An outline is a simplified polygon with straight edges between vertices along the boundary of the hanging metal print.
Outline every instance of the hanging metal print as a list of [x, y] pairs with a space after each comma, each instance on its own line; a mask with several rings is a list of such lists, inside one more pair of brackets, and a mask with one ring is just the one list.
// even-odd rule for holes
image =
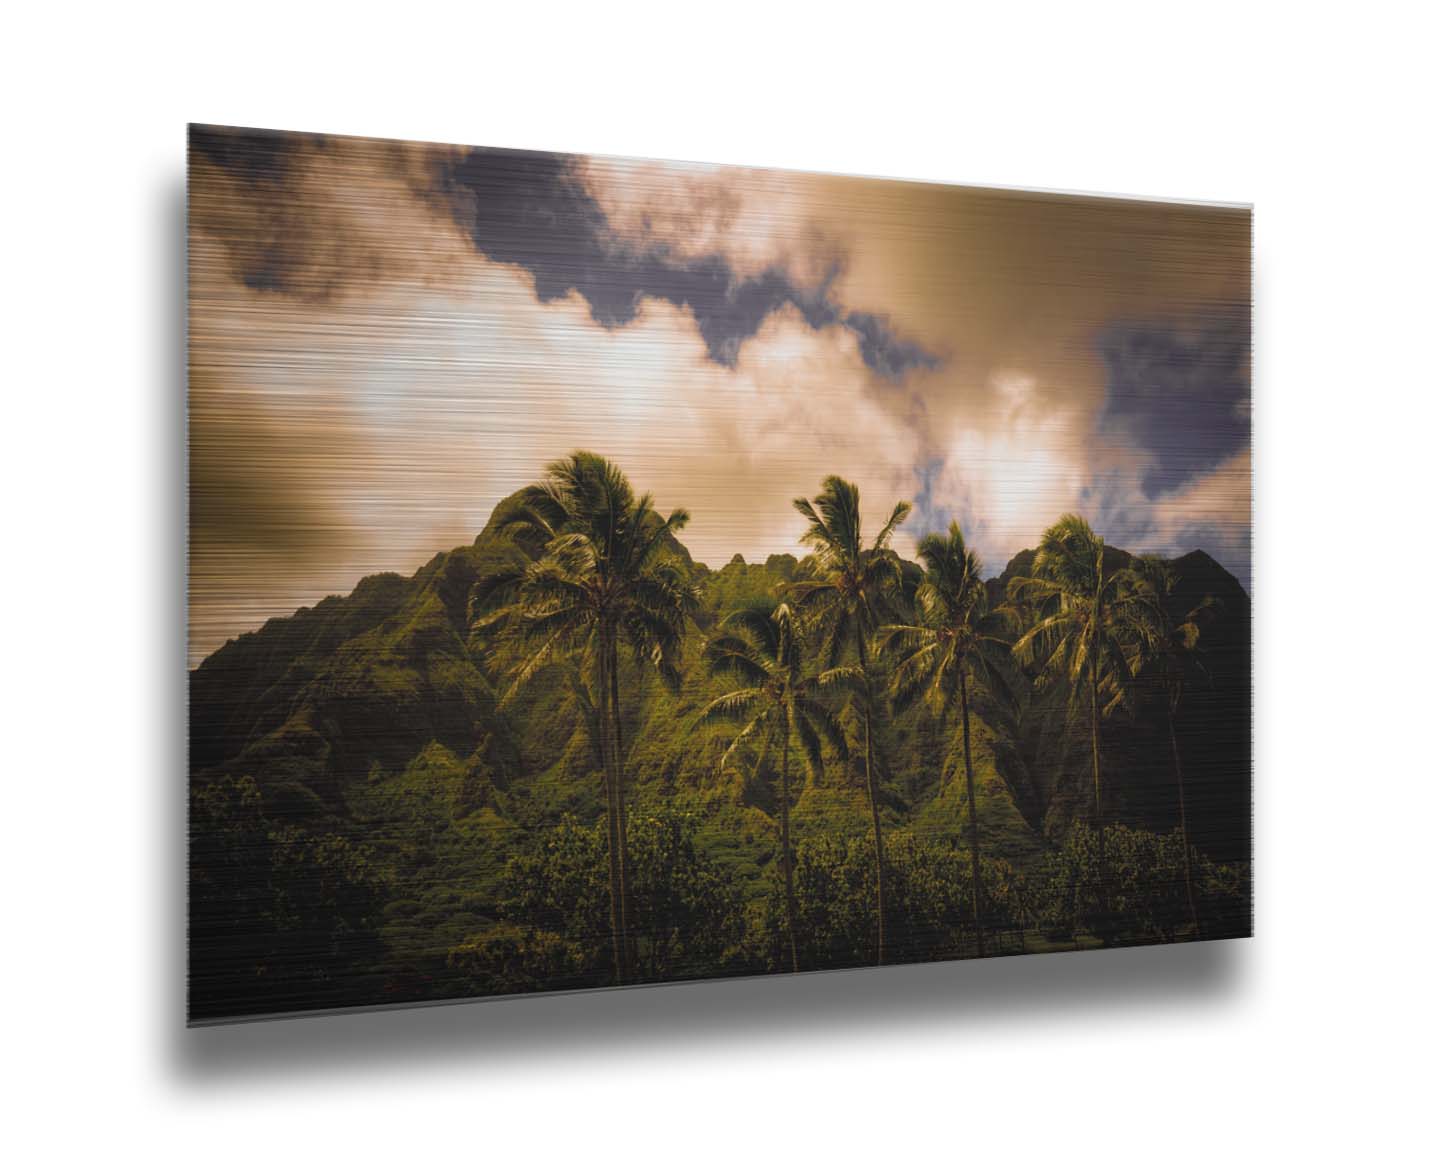
[[195, 126], [189, 146], [189, 1012], [192, 1023], [426, 1001], [1246, 936], [1251, 932], [1251, 215], [1247, 209]]

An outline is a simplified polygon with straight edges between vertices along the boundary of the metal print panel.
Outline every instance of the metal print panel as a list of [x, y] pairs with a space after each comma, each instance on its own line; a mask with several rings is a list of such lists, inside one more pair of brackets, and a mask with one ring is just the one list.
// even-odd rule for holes
[[1251, 932], [1251, 215], [1245, 209], [194, 126], [189, 147], [190, 662], [189, 1011], [193, 1022], [436, 1000], [1246, 936]]

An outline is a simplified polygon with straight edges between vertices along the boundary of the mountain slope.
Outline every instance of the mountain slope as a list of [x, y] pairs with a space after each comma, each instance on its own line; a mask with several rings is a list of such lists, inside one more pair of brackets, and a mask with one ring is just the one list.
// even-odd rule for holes
[[[226, 644], [191, 674], [191, 769], [196, 779], [252, 775], [271, 809], [348, 816], [345, 791], [375, 771], [398, 772], [433, 743], [495, 780], [518, 781], [559, 765], [584, 762], [555, 685], [542, 678], [508, 715], [500, 715], [480, 647], [470, 640], [467, 613], [470, 589], [482, 575], [525, 558], [518, 548], [488, 526], [471, 545], [438, 555], [408, 578], [391, 573], [367, 577], [346, 597], [332, 597]], [[1208, 824], [1228, 856], [1240, 856], [1233, 829], [1219, 827], [1222, 811], [1244, 811], [1248, 827], [1250, 604], [1237, 580], [1201, 551], [1171, 561], [1178, 577], [1173, 605], [1180, 614], [1207, 596], [1225, 607], [1204, 639], [1210, 684], [1185, 701], [1178, 726], [1194, 785], [1202, 839]], [[711, 765], [693, 763], [706, 741], [691, 734], [684, 715], [712, 693], [696, 661], [702, 628], [794, 576], [796, 559], [784, 554], [750, 565], [740, 555], [712, 573], [677, 546], [677, 555], [697, 581], [702, 608], [689, 640], [686, 684], [677, 698], [628, 667], [624, 697], [631, 768], [642, 786], [706, 788], [716, 786]], [[1117, 782], [1116, 813], [1137, 822], [1163, 824], [1169, 818], [1170, 775], [1154, 769], [1155, 754], [1167, 752], [1153, 716], [1130, 727], [1118, 725], [1106, 756]], [[889, 748], [891, 808], [901, 818], [935, 782], [954, 741], [924, 718], [900, 721]], [[1001, 602], [1009, 579], [1028, 571], [1034, 552], [1024, 551], [988, 584], [992, 602]], [[1106, 563], [1122, 567], [1133, 558], [1109, 548]]]
[[[480, 578], [527, 556], [488, 524], [472, 544], [437, 555], [412, 575], [383, 574], [224, 645], [191, 673], [192, 877], [192, 1002], [203, 1016], [242, 1012], [259, 1000], [278, 1008], [472, 994], [474, 986], [447, 975], [451, 952], [505, 919], [502, 904], [506, 863], [546, 842], [570, 818], [592, 827], [603, 807], [586, 732], [556, 671], [540, 674], [502, 711], [482, 645], [469, 637], [469, 593]], [[699, 658], [706, 628], [795, 575], [797, 559], [783, 554], [752, 565], [739, 556], [712, 572], [676, 544], [675, 556], [695, 581], [701, 607], [686, 637], [681, 688], [673, 693], [628, 659], [620, 670], [630, 804], [638, 811], [676, 804], [695, 815], [697, 848], [727, 876], [754, 913], [774, 890], [777, 808], [772, 766], [745, 758], [720, 770], [725, 733], [694, 728], [696, 710], [725, 688], [705, 674]], [[1178, 722], [1193, 843], [1216, 861], [1247, 865], [1250, 854], [1250, 604], [1242, 587], [1206, 554], [1196, 551], [1171, 562], [1177, 576], [1174, 610], [1214, 597], [1225, 608], [1205, 637], [1207, 681], [1184, 697]], [[1061, 739], [1075, 724], [1061, 691], [1037, 698], [1036, 748], [1049, 776], [1038, 806], [1017, 802], [996, 769], [998, 736], [985, 706], [971, 720], [983, 852], [1022, 869], [1038, 866], [1088, 807], [1088, 741]], [[962, 848], [968, 814], [958, 722], [916, 711], [877, 726], [883, 823], [910, 844]], [[1107, 818], [1163, 833], [1176, 825], [1177, 799], [1164, 711], [1145, 707], [1107, 722], [1103, 733]], [[807, 781], [795, 758], [795, 843], [823, 847], [835, 835], [865, 842], [869, 821], [861, 766], [828, 762], [823, 780]], [[1000, 602], [1009, 578], [1028, 571], [1034, 554], [1022, 551], [988, 587]], [[246, 951], [258, 923], [289, 926], [254, 955]], [[282, 898], [256, 911], [257, 885]], [[264, 994], [255, 992], [254, 971], [270, 973]], [[1129, 565], [1131, 556], [1112, 549], [1107, 564]], [[850, 707], [842, 719], [858, 737], [858, 714]]]

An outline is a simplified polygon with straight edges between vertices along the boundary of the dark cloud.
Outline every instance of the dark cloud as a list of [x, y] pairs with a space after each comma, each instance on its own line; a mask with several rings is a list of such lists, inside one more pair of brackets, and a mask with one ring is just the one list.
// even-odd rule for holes
[[[435, 150], [425, 180], [419, 183], [386, 141], [337, 141], [294, 134], [191, 126], [192, 210], [198, 224], [225, 242], [236, 277], [253, 290], [327, 301], [354, 279], [375, 280], [387, 255], [357, 236], [347, 222], [317, 199], [325, 194], [305, 182], [306, 167], [329, 148], [364, 149], [368, 160], [393, 169], [422, 200], [442, 199], [476, 249], [493, 261], [522, 268], [532, 277], [537, 298], [546, 303], [578, 292], [598, 324], [611, 329], [632, 323], [646, 297], [690, 310], [712, 360], [733, 368], [744, 342], [756, 335], [770, 314], [792, 306], [815, 331], [839, 325], [854, 334], [865, 365], [879, 377], [896, 382], [913, 370], [938, 368], [942, 358], [895, 334], [887, 318], [876, 313], [841, 310], [830, 293], [841, 266], [834, 263], [815, 286], [799, 283], [779, 264], [742, 276], [724, 255], [681, 256], [662, 243], [637, 242], [618, 233], [580, 175], [572, 156], [495, 149]], [[224, 174], [231, 185], [213, 190], [197, 160]]]
[[938, 500], [935, 491], [935, 484], [945, 466], [945, 458], [934, 455], [913, 469], [917, 490], [911, 499], [912, 511], [908, 519], [909, 526], [920, 536], [934, 532], [945, 532], [956, 515], [949, 505]]
[[939, 367], [942, 359], [916, 343], [900, 339], [894, 334], [885, 318], [871, 312], [849, 312], [844, 322], [859, 338], [861, 352], [865, 363], [872, 371], [887, 378], [897, 380], [913, 369], [932, 370]]
[[353, 288], [367, 289], [379, 283], [437, 282], [450, 272], [443, 247], [444, 231], [451, 228], [448, 204], [439, 206], [434, 188], [437, 160], [448, 152], [433, 146], [193, 125], [190, 130], [188, 201], [191, 230], [217, 239], [223, 247], [231, 275], [248, 289], [326, 304]]
[[[311, 263], [301, 256], [310, 248], [304, 215], [296, 210], [296, 198], [285, 193], [295, 159], [310, 138], [288, 133], [191, 125], [189, 136], [192, 161], [191, 186], [191, 210], [226, 244], [236, 274], [246, 286], [256, 291], [301, 293], [307, 286], [297, 271]], [[203, 187], [204, 181], [192, 164], [201, 157], [242, 185], [245, 204], [241, 212], [206, 211], [212, 205]], [[327, 295], [330, 285], [323, 292], [306, 294]]]
[[290, 161], [298, 146], [311, 138], [292, 133], [245, 129], [224, 128], [192, 124], [189, 129], [189, 145], [192, 151], [253, 185], [274, 187], [283, 182], [289, 170]]
[[814, 288], [796, 282], [782, 266], [771, 266], [754, 275], [741, 275], [723, 255], [680, 256], [663, 244], [639, 244], [617, 233], [568, 156], [477, 148], [447, 167], [441, 177], [459, 219], [478, 250], [492, 260], [524, 268], [532, 275], [539, 300], [556, 300], [574, 291], [586, 301], [595, 322], [610, 328], [632, 323], [645, 297], [690, 309], [712, 360], [733, 367], [744, 342], [756, 334], [770, 314], [790, 305], [816, 330], [841, 325], [855, 335], [864, 362], [877, 375], [896, 381], [912, 370], [937, 368], [942, 360], [917, 344], [898, 338], [885, 318], [871, 312], [842, 312], [830, 295], [839, 267], [835, 265]]
[[1105, 364], [1107, 397], [1100, 419], [1101, 427], [1122, 427], [1153, 460], [1142, 476], [1143, 494], [1151, 499], [1170, 493], [1248, 447], [1250, 434], [1250, 325], [1248, 308], [1188, 321], [1115, 322], [1104, 329], [1097, 343]]

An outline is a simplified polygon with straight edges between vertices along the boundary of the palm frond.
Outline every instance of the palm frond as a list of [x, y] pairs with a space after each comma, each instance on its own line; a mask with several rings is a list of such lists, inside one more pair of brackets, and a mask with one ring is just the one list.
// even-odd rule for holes
[[[810, 696], [798, 696], [795, 701], [795, 709], [830, 747], [838, 759], [845, 761], [849, 759], [850, 752], [847, 738], [835, 712], [820, 701]], [[819, 781], [823, 779], [824, 767], [823, 758], [810, 763], [812, 780]]]
[[823, 688], [847, 687], [858, 688], [864, 686], [864, 673], [858, 665], [845, 665], [826, 668], [819, 672], [815, 678], [816, 684]]
[[733, 739], [722, 754], [720, 764], [722, 770], [728, 766], [733, 755], [746, 745], [763, 728], [766, 717], [763, 713], [754, 717]]
[[812, 777], [817, 779], [823, 775], [823, 754], [820, 736], [804, 711], [792, 706], [788, 719], [792, 729], [799, 740], [810, 768]]
[[912, 508], [911, 504], [905, 501], [899, 501], [895, 506], [882, 529], [877, 535], [873, 546], [877, 551], [888, 548], [890, 540], [896, 531], [907, 518]]
[[744, 688], [724, 694], [708, 702], [697, 711], [693, 723], [698, 726], [724, 721], [735, 721], [746, 717], [759, 704], [763, 703], [767, 697], [762, 690], [754, 688]]
[[703, 649], [702, 658], [708, 670], [715, 675], [731, 675], [748, 685], [757, 685], [767, 682], [777, 671], [774, 661], [755, 645], [743, 637], [731, 634], [722, 634], [712, 638]]

